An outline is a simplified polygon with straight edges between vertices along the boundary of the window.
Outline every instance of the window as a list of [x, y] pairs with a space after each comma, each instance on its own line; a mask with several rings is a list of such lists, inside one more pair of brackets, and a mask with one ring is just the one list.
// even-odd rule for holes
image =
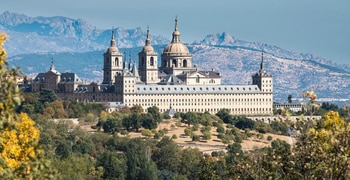
[[154, 58], [152, 56], [150, 59], [150, 66], [154, 66]]
[[119, 66], [119, 60], [116, 56], [115, 61], [115, 65], [118, 66]]
[[184, 60], [183, 63], [183, 67], [187, 67], [187, 60]]
[[196, 83], [199, 83], [200, 82], [200, 78], [198, 74], [196, 78]]
[[173, 67], [177, 67], [176, 59], [173, 59], [172, 62]]

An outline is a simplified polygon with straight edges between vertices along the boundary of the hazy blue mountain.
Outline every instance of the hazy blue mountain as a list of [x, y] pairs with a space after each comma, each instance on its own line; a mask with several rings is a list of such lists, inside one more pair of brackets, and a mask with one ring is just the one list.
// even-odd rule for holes
[[[35, 53], [58, 52], [86, 52], [100, 50], [104, 49], [109, 44], [112, 30], [107, 30], [99, 29], [91, 25], [87, 22], [81, 19], [73, 19], [65, 17], [29, 17], [25, 15], [6, 11], [0, 15], [0, 31], [6, 32], [10, 38], [6, 41], [5, 46], [10, 57], [19, 54]], [[143, 45], [146, 35], [146, 33], [139, 27], [135, 29], [127, 29], [120, 27], [115, 29], [115, 35], [118, 47], [134, 47]], [[152, 36], [152, 44], [165, 44], [169, 42], [169, 40], [160, 36]]]
[[[306, 54], [290, 51], [276, 46], [263, 43], [240, 40], [225, 32], [208, 35], [203, 39], [187, 45], [193, 56], [193, 62], [199, 65], [201, 70], [214, 70], [222, 72], [223, 82], [227, 84], [244, 84], [251, 83], [251, 75], [258, 71], [263, 51], [267, 69], [274, 77], [274, 87], [276, 100], [285, 101], [290, 93], [295, 97], [300, 97], [302, 91], [315, 90], [320, 98], [337, 98], [350, 99], [350, 79], [349, 64], [337, 64], [312, 54]], [[52, 59], [54, 59], [56, 69], [61, 72], [71, 71], [76, 73], [86, 81], [102, 81], [102, 73], [103, 53], [109, 46], [112, 31], [99, 29], [80, 19], [76, 20], [64, 17], [29, 17], [16, 13], [4, 12], [0, 17], [0, 31], [4, 31], [11, 36], [5, 45], [9, 55], [8, 60], [11, 66], [20, 66], [25, 74], [32, 78], [39, 72], [44, 72], [48, 70]], [[146, 34], [141, 28], [127, 29], [120, 27], [115, 30], [119, 50], [126, 53], [127, 61], [133, 61], [137, 58], [137, 54], [143, 47]], [[169, 40], [160, 36], [152, 36], [152, 43], [159, 56]]]

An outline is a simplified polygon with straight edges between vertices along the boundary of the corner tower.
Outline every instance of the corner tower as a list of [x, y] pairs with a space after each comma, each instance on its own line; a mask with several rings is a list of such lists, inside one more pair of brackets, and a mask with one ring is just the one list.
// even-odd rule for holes
[[252, 76], [253, 82], [254, 85], [258, 85], [259, 89], [260, 87], [261, 92], [266, 93], [273, 93], [273, 82], [272, 75], [266, 72], [264, 65], [264, 60], [263, 53], [262, 51], [261, 57], [262, 57], [260, 65], [260, 69], [256, 74]]
[[116, 46], [116, 42], [114, 38], [114, 30], [112, 30], [112, 35], [110, 43], [110, 46], [104, 54], [103, 79], [102, 85], [103, 84], [113, 84], [115, 81], [115, 77], [116, 75], [121, 73], [123, 69], [122, 62], [122, 54], [121, 54]]
[[141, 77], [141, 81], [147, 84], [154, 84], [159, 82], [158, 73], [158, 55], [154, 50], [154, 49], [151, 45], [151, 41], [149, 31], [149, 29], [147, 29], [147, 34], [145, 42], [145, 46], [143, 47], [142, 51], [138, 53], [139, 62], [138, 63], [139, 74]]
[[160, 69], [169, 74], [177, 75], [183, 73], [183, 72], [194, 71], [197, 69], [193, 67], [192, 66], [192, 56], [189, 51], [187, 47], [180, 41], [180, 33], [178, 29], [178, 21], [176, 17], [175, 22], [175, 28], [173, 33], [172, 34], [172, 42], [165, 47], [161, 56], [161, 65]]

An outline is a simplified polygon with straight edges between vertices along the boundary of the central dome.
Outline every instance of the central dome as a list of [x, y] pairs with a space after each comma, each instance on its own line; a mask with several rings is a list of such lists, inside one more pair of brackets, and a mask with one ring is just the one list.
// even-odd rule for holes
[[169, 44], [168, 44], [163, 51], [163, 54], [189, 54], [189, 50], [188, 49], [183, 43], [179, 42], [173, 42]]

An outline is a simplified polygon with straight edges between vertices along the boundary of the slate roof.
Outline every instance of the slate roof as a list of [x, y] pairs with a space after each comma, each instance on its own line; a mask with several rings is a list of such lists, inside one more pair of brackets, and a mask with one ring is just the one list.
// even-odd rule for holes
[[171, 93], [184, 94], [199, 93], [203, 94], [210, 93], [222, 94], [235, 93], [261, 93], [261, 92], [257, 85], [137, 85], [136, 88], [136, 94], [162, 94]]

